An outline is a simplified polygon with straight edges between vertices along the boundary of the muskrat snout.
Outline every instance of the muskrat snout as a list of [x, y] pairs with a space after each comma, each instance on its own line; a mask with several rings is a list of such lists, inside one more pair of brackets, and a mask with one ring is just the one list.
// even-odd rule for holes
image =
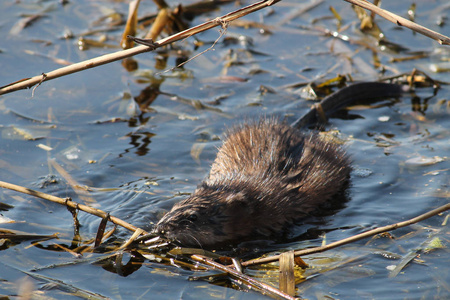
[[174, 205], [171, 211], [166, 214], [158, 223], [152, 232], [184, 246], [207, 247], [217, 246], [241, 237], [242, 233], [247, 234], [245, 229], [247, 224], [242, 224], [248, 222], [250, 213], [248, 209], [247, 200], [242, 193], [199, 187], [192, 196]]

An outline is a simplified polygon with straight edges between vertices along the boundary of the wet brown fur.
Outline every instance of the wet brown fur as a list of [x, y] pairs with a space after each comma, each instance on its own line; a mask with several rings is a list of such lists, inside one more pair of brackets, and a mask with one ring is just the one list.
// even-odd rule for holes
[[304, 134], [298, 130], [272, 119], [263, 119], [258, 122], [245, 123], [234, 127], [227, 132], [209, 174], [190, 197], [174, 205], [171, 211], [158, 222], [154, 232], [185, 245], [207, 248], [230, 244], [259, 237], [273, 238], [282, 233], [284, 229], [294, 222], [307, 216], [343, 189], [348, 179], [351, 170], [349, 160], [345, 153], [338, 145], [323, 140], [316, 133]]

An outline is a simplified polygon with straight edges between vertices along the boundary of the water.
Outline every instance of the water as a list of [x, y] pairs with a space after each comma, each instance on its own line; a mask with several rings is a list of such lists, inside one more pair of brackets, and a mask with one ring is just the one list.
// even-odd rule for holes
[[[248, 21], [263, 22], [269, 28], [263, 34], [259, 28], [228, 27], [225, 40], [218, 43], [215, 48], [179, 69], [161, 74], [154, 73], [174, 67], [177, 51], [150, 53], [135, 56], [140, 72], [128, 72], [117, 62], [43, 83], [35, 91], [25, 90], [1, 96], [0, 180], [6, 181], [97, 207], [134, 225], [148, 230], [176, 202], [192, 191], [207, 173], [220, 143], [219, 138], [226, 128], [246, 118], [257, 118], [262, 115], [301, 116], [311, 105], [302, 99], [300, 88], [287, 88], [291, 84], [315, 81], [320, 83], [339, 74], [350, 74], [356, 80], [375, 80], [383, 74], [372, 65], [375, 52], [389, 76], [419, 68], [438, 81], [450, 82], [449, 72], [435, 73], [429, 70], [433, 63], [445, 67], [450, 51], [427, 38], [378, 18], [379, 25], [390, 40], [410, 50], [399, 53], [383, 50], [357, 30], [356, 16], [346, 2], [325, 2], [300, 16], [287, 20], [301, 4], [280, 1], [276, 6], [246, 17]], [[350, 111], [359, 118], [332, 119], [327, 129], [339, 130], [355, 166], [349, 190], [349, 200], [343, 209], [324, 219], [320, 229], [334, 229], [326, 234], [327, 242], [339, 240], [369, 229], [409, 219], [448, 202], [449, 87], [443, 84], [435, 96], [431, 88], [418, 89], [415, 95], [406, 95], [397, 101], [384, 101], [369, 109]], [[194, 272], [145, 260], [143, 267], [128, 267], [120, 276], [114, 264], [96, 263], [105, 253], [84, 254], [85, 261], [57, 248], [53, 244], [74, 248], [95, 237], [100, 218], [79, 212], [81, 242], [75, 238], [71, 214], [63, 206], [2, 189], [0, 202], [15, 206], [1, 215], [16, 222], [2, 224], [1, 228], [45, 235], [59, 233], [59, 239], [44, 241], [33, 247], [28, 240], [0, 246], [0, 295], [16, 295], [18, 280], [28, 272], [59, 280], [74, 287], [108, 297], [129, 299], [140, 298], [164, 299], [179, 298], [226, 298], [260, 299], [260, 294], [253, 292], [246, 293], [200, 281], [188, 281], [189, 276], [203, 276], [203, 272]], [[424, 244], [441, 226], [445, 214], [422, 222], [417, 226], [393, 231], [398, 240], [380, 239], [366, 244], [366, 240], [306, 258], [313, 268], [309, 274], [321, 269], [321, 274], [298, 285], [299, 295], [306, 298], [370, 298], [383, 299], [448, 298], [448, 251], [445, 247], [421, 256], [422, 264], [412, 263], [394, 278], [389, 278], [389, 266], [398, 264], [400, 260], [389, 260], [376, 253], [381, 249], [403, 256]], [[80, 61], [118, 50], [92, 47], [85, 51], [78, 50], [77, 39], [81, 33], [100, 28], [109, 45], [118, 45], [120, 29], [106, 31], [111, 19], [101, 17], [115, 11], [127, 15], [126, 3], [107, 1], [76, 1], [63, 6], [58, 2], [1, 2], [0, 85], [62, 67], [47, 57], [29, 54], [26, 50], [74, 62]], [[449, 25], [437, 26], [436, 21], [450, 9], [444, 0], [431, 3], [417, 3], [417, 22], [449, 36]], [[336, 29], [336, 21], [330, 18], [329, 5], [333, 5], [343, 17], [344, 34], [376, 49], [374, 53], [363, 46], [323, 36], [318, 28]], [[216, 29], [197, 35], [206, 44], [195, 50], [192, 39], [175, 44], [191, 56], [205, 49], [220, 35]], [[76, 193], [51, 163], [52, 158], [82, 187], [88, 187], [88, 198]], [[321, 245], [322, 237], [273, 246], [269, 249], [292, 249]], [[383, 7], [404, 16], [411, 3], [407, 0], [394, 3], [383, 3]], [[217, 11], [195, 18], [193, 25], [237, 8], [233, 4], [227, 4]], [[45, 15], [21, 30], [17, 26], [22, 14], [39, 13]], [[128, 94], [137, 97], [145, 92], [140, 101], [141, 116], [130, 115]], [[74, 298], [66, 288], [43, 290], [45, 297]], [[438, 157], [443, 161], [429, 165], [414, 166], [409, 163], [422, 157]], [[389, 59], [407, 56], [423, 50], [428, 57], [395, 63]], [[151, 1], [143, 1], [140, 16], [156, 11]], [[110, 241], [128, 239], [130, 232], [119, 228]], [[49, 288], [48, 282], [33, 278], [35, 288]], [[445, 228], [436, 235], [446, 243], [448, 239]], [[43, 184], [48, 175], [55, 175], [56, 183]], [[75, 39], [62, 39], [66, 32], [73, 32]], [[207, 109], [195, 108], [195, 100], [203, 103]], [[131, 259], [126, 252], [121, 260], [124, 265]], [[264, 277], [264, 270], [254, 270], [254, 275]], [[42, 149], [42, 145], [52, 147], [49, 151]], [[98, 34], [88, 38], [101, 39]]]

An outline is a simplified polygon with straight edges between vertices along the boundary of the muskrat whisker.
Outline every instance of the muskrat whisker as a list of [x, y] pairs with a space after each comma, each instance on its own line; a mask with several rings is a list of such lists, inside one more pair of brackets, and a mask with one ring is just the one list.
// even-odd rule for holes
[[[182, 232], [184, 233], [180, 233], [180, 235], [178, 239], [177, 237], [175, 241], [181, 245], [185, 244], [182, 240], [190, 239], [194, 240], [196, 244], [197, 244], [199, 248], [203, 249], [202, 245], [198, 239], [192, 234]], [[190, 245], [193, 245], [191, 242]]]
[[198, 244], [199, 248], [203, 249], [202, 244], [200, 242], [194, 235], [190, 234], [188, 235]]

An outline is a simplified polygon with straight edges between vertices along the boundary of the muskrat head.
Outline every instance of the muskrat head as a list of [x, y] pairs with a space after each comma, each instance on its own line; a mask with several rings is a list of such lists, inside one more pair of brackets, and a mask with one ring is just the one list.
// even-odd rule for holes
[[185, 246], [208, 248], [225, 245], [237, 240], [242, 237], [247, 236], [251, 233], [251, 219], [252, 209], [244, 194], [240, 192], [212, 189], [199, 188], [188, 198], [174, 205], [171, 211], [164, 216], [158, 223], [153, 231], [155, 233]]

